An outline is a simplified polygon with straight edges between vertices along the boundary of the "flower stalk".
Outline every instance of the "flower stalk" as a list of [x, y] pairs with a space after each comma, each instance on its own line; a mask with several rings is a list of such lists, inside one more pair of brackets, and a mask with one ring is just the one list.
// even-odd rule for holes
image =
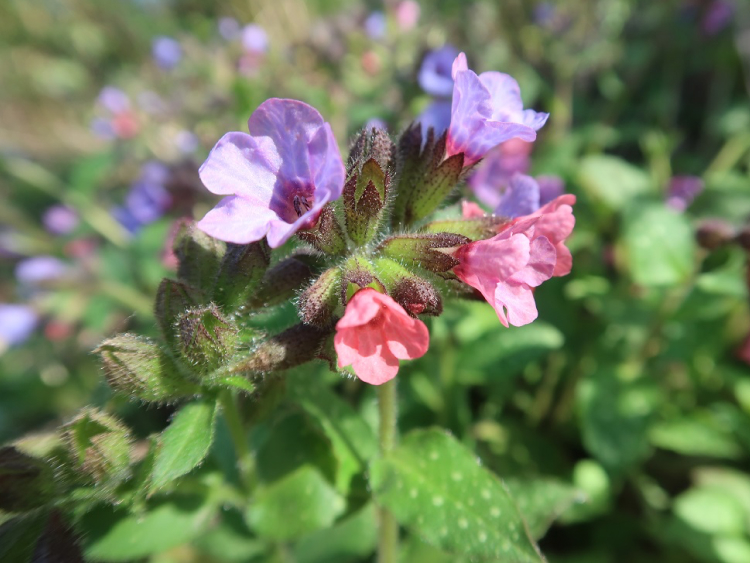
[[[394, 448], [397, 440], [397, 392], [395, 379], [378, 386], [379, 430], [380, 455], [385, 456]], [[398, 559], [399, 526], [395, 518], [385, 507], [378, 507], [378, 563], [396, 563]]]

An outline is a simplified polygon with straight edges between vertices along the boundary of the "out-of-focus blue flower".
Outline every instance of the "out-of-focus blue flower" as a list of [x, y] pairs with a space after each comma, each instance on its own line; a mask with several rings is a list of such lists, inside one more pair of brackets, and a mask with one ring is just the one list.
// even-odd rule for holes
[[79, 218], [77, 213], [70, 207], [63, 205], [54, 205], [47, 209], [42, 216], [42, 222], [47, 231], [55, 235], [66, 235], [73, 231], [79, 224]]
[[90, 129], [94, 135], [102, 139], [109, 140], [116, 138], [116, 134], [111, 121], [100, 117], [92, 119], [90, 125]]
[[21, 284], [36, 285], [60, 279], [70, 272], [69, 265], [54, 256], [43, 255], [24, 259], [16, 265], [15, 274], [16, 278]]
[[714, 0], [707, 9], [701, 21], [701, 28], [706, 35], [712, 36], [717, 34], [727, 27], [732, 20], [735, 9], [733, 2], [726, 0]]
[[452, 105], [450, 101], [442, 100], [435, 100], [429, 104], [425, 110], [417, 117], [416, 121], [420, 123], [422, 132], [423, 141], [425, 141], [428, 131], [432, 126], [434, 130], [436, 138], [443, 134], [449, 127], [451, 120], [451, 109]]
[[132, 234], [138, 231], [141, 226], [156, 221], [168, 210], [172, 202], [171, 196], [164, 184], [169, 180], [170, 172], [168, 167], [163, 163], [156, 161], [149, 161], [143, 165], [139, 177], [132, 185], [125, 199], [124, 206], [117, 206], [111, 209], [112, 215]]
[[14, 304], [0, 303], [0, 352], [4, 348], [20, 344], [27, 340], [37, 326], [39, 318], [37, 314], [31, 307], [21, 304]]
[[253, 54], [263, 54], [267, 52], [269, 44], [268, 36], [265, 30], [260, 25], [254, 24], [247, 24], [242, 30], [241, 43], [245, 52]]
[[380, 11], [374, 11], [367, 16], [364, 23], [364, 28], [367, 35], [374, 40], [379, 40], [385, 37], [387, 30], [387, 20], [385, 14]]
[[554, 21], [557, 11], [553, 4], [549, 2], [542, 2], [535, 5], [533, 12], [533, 18], [535, 23], [543, 27], [550, 27]]
[[418, 83], [425, 92], [435, 97], [450, 98], [453, 92], [452, 65], [459, 53], [457, 49], [451, 45], [447, 44], [440, 48], [429, 52], [425, 57], [421, 65], [418, 75]]
[[375, 129], [379, 129], [387, 132], [387, 125], [383, 119], [375, 117], [368, 120], [364, 127], [365, 130], [369, 131], [374, 128]]
[[115, 206], [111, 208], [110, 213], [131, 235], [136, 233], [140, 228], [142, 226], [140, 222], [127, 207], [121, 206]]
[[241, 28], [240, 24], [235, 18], [229, 17], [221, 17], [218, 22], [218, 29], [221, 36], [228, 41], [234, 40], [239, 36]]
[[105, 86], [100, 92], [97, 99], [98, 103], [102, 105], [105, 109], [114, 114], [119, 114], [128, 111], [131, 106], [129, 97], [125, 92], [118, 88], [111, 86]]
[[182, 49], [178, 41], [170, 37], [164, 36], [159, 36], [153, 40], [152, 47], [152, 55], [157, 65], [165, 70], [169, 70], [175, 67], [180, 61], [182, 57]]
[[667, 194], [666, 205], [679, 212], [684, 212], [693, 201], [704, 189], [704, 183], [702, 179], [695, 176], [684, 175], [671, 178]]

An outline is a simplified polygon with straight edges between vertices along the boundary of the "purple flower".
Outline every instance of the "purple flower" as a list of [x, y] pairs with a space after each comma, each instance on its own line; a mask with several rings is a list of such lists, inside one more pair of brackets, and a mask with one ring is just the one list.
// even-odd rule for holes
[[382, 119], [377, 117], [372, 117], [374, 118], [369, 119], [363, 128], [367, 131], [369, 131], [372, 129], [379, 129], [385, 131], [388, 129], [387, 124]]
[[704, 189], [704, 182], [700, 177], [683, 175], [671, 178], [667, 194], [666, 205], [678, 211], [683, 213], [692, 202]]
[[385, 37], [387, 30], [387, 20], [385, 14], [380, 11], [374, 11], [368, 15], [364, 23], [364, 28], [367, 35], [374, 40], [379, 40]]
[[38, 322], [38, 316], [32, 308], [26, 305], [0, 303], [0, 350], [5, 348], [23, 343], [32, 333]]
[[492, 148], [503, 142], [516, 137], [526, 141], [535, 141], [536, 131], [543, 126], [550, 114], [529, 110], [524, 110], [518, 83], [509, 75], [497, 72], [486, 72], [479, 75], [468, 69], [465, 55], [461, 52], [454, 62], [453, 67], [454, 82], [451, 116], [446, 148], [446, 157], [464, 152], [464, 166], [470, 166], [482, 158]]
[[514, 218], [531, 214], [540, 208], [540, 189], [539, 185], [534, 178], [517, 173], [512, 176], [507, 188], [500, 198], [500, 202], [495, 210], [495, 214], [503, 217]]
[[433, 96], [440, 97], [451, 97], [453, 89], [452, 65], [459, 53], [457, 49], [451, 45], [447, 44], [440, 48], [429, 52], [423, 60], [418, 75], [418, 81], [421, 88], [427, 93]]
[[102, 139], [111, 140], [117, 136], [111, 121], [100, 117], [95, 117], [90, 124], [90, 128], [93, 134]]
[[268, 36], [265, 30], [260, 25], [254, 24], [247, 24], [242, 30], [241, 40], [243, 48], [247, 53], [256, 54], [263, 54], [267, 52], [269, 44]]
[[152, 47], [152, 55], [157, 65], [165, 70], [170, 70], [176, 66], [180, 61], [182, 57], [182, 49], [178, 41], [172, 38], [165, 36], [159, 36], [153, 40]]
[[15, 274], [17, 280], [22, 284], [26, 284], [34, 286], [59, 279], [68, 274], [70, 270], [68, 265], [61, 260], [53, 256], [42, 255], [24, 259], [16, 265]]
[[228, 41], [234, 40], [239, 36], [241, 28], [239, 22], [235, 18], [229, 17], [221, 17], [218, 22], [218, 29], [221, 36]]
[[325, 204], [340, 197], [345, 179], [345, 168], [330, 126], [314, 108], [300, 101], [284, 99], [269, 99], [258, 107], [248, 120], [249, 134], [234, 132], [225, 134], [212, 150], [199, 172], [202, 181], [210, 192], [227, 196], [198, 223], [198, 227], [211, 236], [229, 242], [244, 244], [260, 240], [266, 236], [271, 247], [282, 246], [297, 230], [313, 226]]
[[110, 209], [110, 213], [131, 235], [135, 234], [140, 228], [142, 226], [140, 222], [128, 208], [123, 206], [116, 206]]
[[100, 92], [97, 99], [98, 103], [113, 114], [118, 114], [123, 113], [129, 110], [131, 106], [129, 97], [125, 92], [118, 88], [111, 86], [105, 86]]
[[540, 206], [543, 206], [560, 196], [564, 193], [565, 187], [565, 183], [561, 177], [553, 175], [542, 175], [534, 177], [539, 186], [540, 198]]
[[[159, 161], [149, 161], [142, 167], [140, 177], [132, 186], [125, 200], [125, 206], [130, 216], [142, 225], [155, 221], [163, 215], [171, 204], [171, 196], [164, 186], [169, 177], [169, 168]], [[123, 223], [127, 228], [129, 217], [122, 215], [127, 220]]]
[[79, 224], [79, 218], [77, 213], [70, 207], [63, 205], [54, 205], [47, 209], [42, 216], [42, 221], [47, 231], [55, 235], [66, 235], [73, 231]]
[[714, 0], [707, 9], [701, 21], [701, 28], [706, 35], [713, 36], [720, 32], [729, 25], [734, 14], [734, 7], [733, 3], [727, 0]]
[[451, 102], [443, 100], [435, 100], [429, 104], [425, 110], [415, 120], [421, 124], [422, 135], [423, 143], [426, 139], [429, 128], [433, 128], [436, 136], [440, 136], [449, 127], [451, 120]]
[[515, 173], [526, 174], [530, 167], [530, 155], [533, 144], [514, 138], [501, 144], [489, 151], [476, 171], [469, 179], [468, 183], [474, 193], [481, 202], [494, 209], [500, 204], [500, 198]]

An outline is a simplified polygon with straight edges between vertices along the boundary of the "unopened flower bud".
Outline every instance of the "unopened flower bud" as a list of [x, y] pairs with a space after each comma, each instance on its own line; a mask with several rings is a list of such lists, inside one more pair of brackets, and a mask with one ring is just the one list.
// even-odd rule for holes
[[383, 171], [387, 171], [395, 157], [396, 148], [386, 130], [375, 128], [369, 128], [361, 131], [354, 143], [350, 152], [347, 169], [347, 176], [350, 176], [354, 169], [359, 169], [367, 160], [374, 159]]
[[479, 217], [436, 220], [423, 226], [421, 232], [438, 233], [446, 232], [464, 236], [474, 241], [490, 238], [497, 234], [502, 225], [509, 221], [505, 218], [491, 215], [487, 215], [483, 217]]
[[43, 506], [52, 500], [54, 496], [54, 479], [52, 469], [47, 462], [27, 455], [12, 447], [2, 447], [0, 451], [0, 510], [7, 512], [25, 512]]
[[379, 245], [378, 252], [383, 256], [409, 264], [410, 263], [433, 272], [439, 273], [448, 271], [458, 264], [458, 260], [452, 256], [450, 252], [442, 252], [441, 249], [450, 249], [461, 246], [472, 241], [466, 236], [444, 232], [442, 233], [423, 233], [412, 235], [401, 235], [388, 238]]
[[348, 261], [342, 274], [341, 295], [341, 303], [346, 304], [353, 295], [361, 289], [369, 287], [381, 293], [386, 293], [386, 289], [383, 283], [375, 274], [372, 264], [359, 260], [355, 258]]
[[155, 315], [163, 336], [169, 345], [176, 347], [175, 328], [178, 317], [187, 310], [203, 303], [205, 298], [202, 292], [182, 282], [164, 278], [159, 286], [155, 304]]
[[299, 324], [292, 327], [260, 344], [253, 352], [249, 358], [230, 367], [231, 372], [237, 374], [255, 375], [285, 370], [303, 364], [320, 356], [325, 339], [331, 334], [331, 330], [324, 330], [308, 325]]
[[212, 304], [208, 306], [189, 310], [180, 315], [177, 324], [177, 331], [180, 351], [183, 358], [189, 362], [198, 372], [205, 373], [215, 369], [234, 354], [238, 341], [238, 329], [234, 324], [222, 315], [217, 306]]
[[191, 382], [180, 372], [179, 368], [168, 354], [153, 341], [131, 334], [122, 334], [105, 341], [95, 350], [101, 357], [106, 378], [112, 389], [148, 402], [167, 402], [197, 393], [200, 389]]
[[339, 304], [339, 300], [341, 284], [341, 271], [337, 268], [331, 268], [323, 273], [317, 280], [300, 295], [298, 304], [301, 320], [306, 324], [323, 328], [330, 325], [334, 312]]
[[175, 237], [174, 246], [174, 251], [179, 261], [178, 274], [179, 278], [194, 287], [204, 291], [210, 296], [215, 284], [217, 274], [226, 249], [225, 243], [208, 235], [196, 227], [194, 223], [185, 221], [180, 227]]
[[327, 204], [322, 210], [316, 224], [312, 229], [297, 232], [298, 238], [311, 245], [322, 252], [333, 255], [339, 255], [344, 254], [347, 248], [346, 240], [343, 229], [339, 223], [332, 206]]
[[78, 415], [73, 420], [63, 427], [63, 439], [66, 444], [71, 459], [78, 471], [89, 477], [102, 486], [115, 486], [130, 476], [130, 458], [131, 440], [128, 429], [114, 417], [94, 408], [87, 408]]
[[383, 209], [388, 196], [390, 181], [389, 173], [383, 170], [375, 159], [371, 158], [360, 167], [355, 167], [344, 188], [343, 196], [347, 231], [351, 239], [360, 246], [370, 241], [377, 233]]
[[735, 229], [728, 223], [720, 219], [709, 219], [702, 222], [698, 227], [696, 233], [696, 240], [701, 247], [707, 250], [713, 250], [730, 242], [735, 236]]
[[250, 298], [248, 304], [249, 308], [269, 307], [283, 302], [293, 298], [298, 290], [309, 282], [314, 275], [305, 255], [295, 255], [281, 261], [266, 272], [257, 291]]
[[422, 315], [439, 316], [443, 311], [442, 301], [438, 292], [434, 286], [426, 280], [415, 276], [401, 279], [395, 284], [390, 293], [391, 297], [408, 312], [412, 316]]
[[249, 298], [256, 290], [258, 285], [270, 263], [270, 250], [265, 240], [245, 245], [227, 244], [227, 249], [222, 261], [214, 293], [214, 301], [221, 305], [234, 309], [244, 306]]

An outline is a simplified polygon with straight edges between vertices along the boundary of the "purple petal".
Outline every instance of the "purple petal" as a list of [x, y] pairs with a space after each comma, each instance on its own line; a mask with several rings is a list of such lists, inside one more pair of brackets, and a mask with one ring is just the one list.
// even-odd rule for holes
[[52, 256], [36, 256], [24, 260], [18, 263], [15, 270], [15, 275], [18, 281], [23, 284], [36, 285], [47, 282], [56, 280], [66, 275], [69, 271], [69, 266], [61, 260]]
[[666, 202], [668, 206], [678, 211], [683, 212], [704, 189], [704, 183], [701, 178], [694, 176], [675, 176], [670, 181]]
[[230, 196], [224, 198], [196, 224], [199, 228], [214, 238], [237, 244], [246, 244], [260, 240], [266, 236], [272, 223], [280, 221], [277, 215], [266, 206], [258, 205], [254, 202], [239, 196]]
[[154, 39], [152, 46], [152, 55], [157, 65], [163, 69], [169, 70], [175, 67], [182, 60], [182, 49], [178, 41], [172, 38], [164, 36], [161, 36]]
[[267, 52], [269, 43], [268, 36], [265, 30], [260, 25], [254, 24], [248, 24], [243, 28], [241, 40], [243, 48], [247, 53], [256, 54], [263, 54]]
[[540, 175], [535, 178], [539, 186], [540, 199], [539, 203], [541, 207], [564, 193], [565, 184], [561, 177], [553, 175]]
[[379, 40], [385, 37], [387, 30], [387, 20], [385, 14], [379, 11], [375, 11], [369, 14], [364, 23], [365, 32], [372, 40]]
[[98, 103], [110, 112], [114, 114], [122, 113], [130, 109], [130, 100], [127, 94], [121, 89], [111, 86], [106, 86], [101, 90], [97, 99]]
[[0, 306], [0, 347], [12, 346], [20, 344], [26, 340], [34, 330], [38, 322], [38, 316], [32, 308], [26, 305], [18, 304], [8, 304], [2, 303]]
[[512, 178], [505, 192], [500, 199], [500, 203], [494, 213], [503, 217], [514, 218], [530, 214], [540, 208], [540, 189], [537, 183], [532, 177], [520, 174], [515, 174]]
[[451, 45], [446, 45], [438, 49], [429, 52], [425, 57], [421, 65], [418, 75], [418, 80], [419, 84], [424, 91], [432, 96], [441, 97], [450, 97], [453, 89], [452, 66], [453, 62], [458, 55], [457, 49]]
[[57, 235], [66, 235], [73, 231], [79, 224], [79, 217], [75, 210], [65, 205], [54, 205], [46, 210], [42, 217], [42, 221], [46, 230], [52, 234]]
[[431, 102], [418, 118], [415, 120], [421, 124], [422, 136], [423, 141], [426, 139], [429, 128], [433, 128], [436, 136], [440, 136], [449, 127], [451, 120], [451, 102], [438, 100]]
[[520, 93], [520, 87], [517, 81], [509, 75], [499, 72], [491, 71], [482, 73], [478, 77], [481, 82], [487, 89], [490, 94], [491, 98], [490, 102], [492, 107], [492, 119], [498, 121], [507, 121], [522, 122], [523, 105]]

